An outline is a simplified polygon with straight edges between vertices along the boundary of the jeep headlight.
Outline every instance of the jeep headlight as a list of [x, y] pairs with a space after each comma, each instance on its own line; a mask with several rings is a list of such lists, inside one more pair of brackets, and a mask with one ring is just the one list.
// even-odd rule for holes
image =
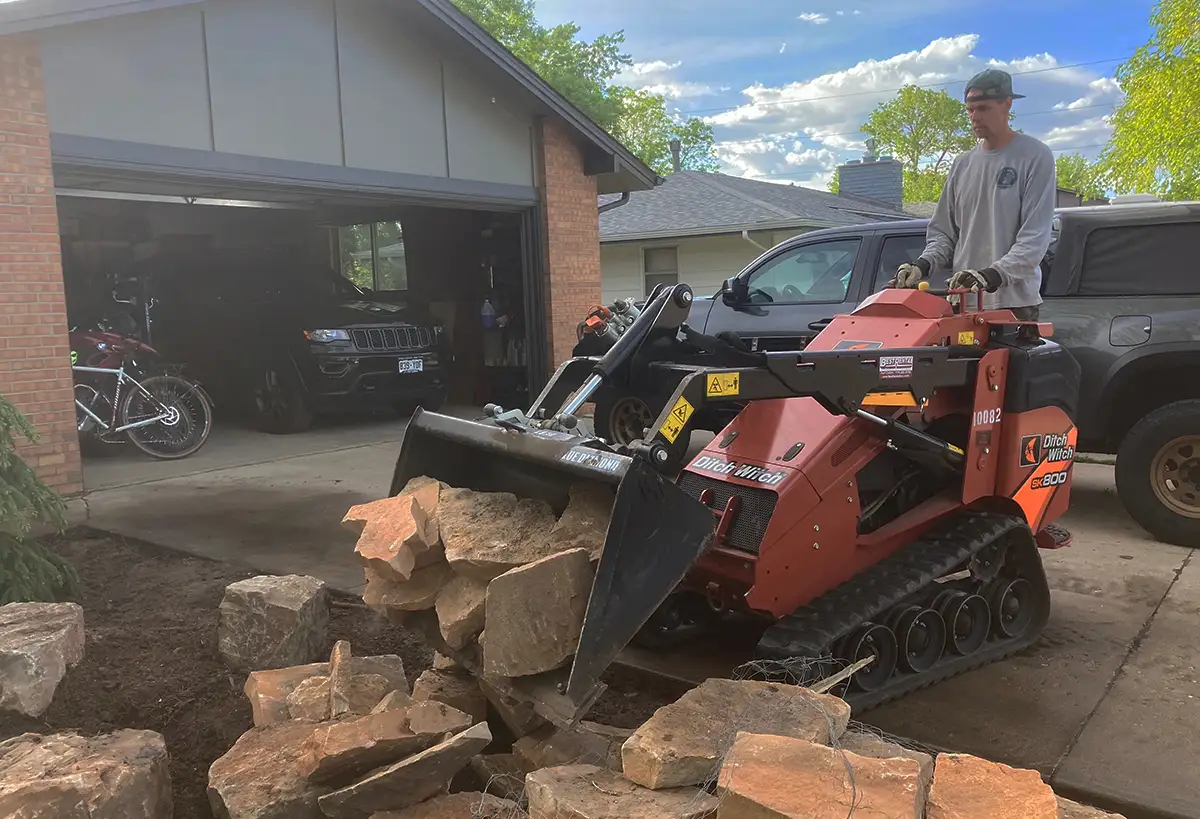
[[315, 329], [313, 330], [305, 330], [304, 335], [309, 342], [328, 343], [336, 341], [349, 341], [349, 332], [341, 329]]

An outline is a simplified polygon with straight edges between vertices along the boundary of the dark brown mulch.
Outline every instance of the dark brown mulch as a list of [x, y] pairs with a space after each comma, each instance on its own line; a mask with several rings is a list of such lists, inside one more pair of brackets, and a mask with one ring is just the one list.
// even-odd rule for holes
[[[85, 657], [63, 680], [48, 711], [38, 719], [0, 712], [0, 740], [26, 732], [49, 733], [74, 730], [89, 736], [128, 727], [154, 730], [164, 734], [170, 755], [176, 819], [208, 819], [212, 816], [206, 794], [208, 767], [251, 726], [250, 706], [242, 690], [245, 677], [229, 673], [217, 653], [217, 610], [225, 585], [255, 573], [154, 547], [80, 530], [47, 542], [77, 567], [83, 584], [78, 601], [85, 611], [86, 637]], [[432, 653], [412, 635], [362, 606], [335, 606], [331, 616], [329, 640], [348, 639], [356, 656], [392, 653], [402, 656], [410, 682], [432, 663]]]

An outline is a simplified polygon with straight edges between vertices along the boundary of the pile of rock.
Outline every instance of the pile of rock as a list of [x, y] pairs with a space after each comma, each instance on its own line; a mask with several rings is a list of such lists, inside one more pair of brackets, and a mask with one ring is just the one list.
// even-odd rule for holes
[[32, 603], [11, 603], [0, 607], [0, 710], [12, 710], [28, 716], [40, 716], [50, 705], [59, 684], [69, 669], [83, 659], [85, 640], [84, 614], [81, 607], [74, 603]]
[[571, 488], [569, 503], [559, 516], [548, 504], [502, 492], [487, 493], [451, 487], [427, 477], [413, 478], [398, 495], [350, 508], [342, 523], [359, 535], [355, 552], [365, 571], [364, 602], [400, 623], [413, 613], [435, 611], [440, 636], [448, 648], [471, 658], [485, 674], [500, 678], [515, 678], [538, 674], [568, 665], [575, 651], [615, 495], [610, 486], [580, 483]]
[[431, 819], [464, 816], [516, 816], [517, 804], [482, 793], [449, 793], [450, 781], [493, 741], [489, 725], [479, 717], [429, 696], [430, 685], [409, 691], [401, 658], [394, 655], [354, 657], [349, 642], [337, 641], [328, 662], [251, 672], [243, 689], [251, 702], [254, 726], [209, 768], [209, 799], [217, 819], [264, 819], [287, 816], [297, 819], [364, 819], [386, 811], [385, 819]]

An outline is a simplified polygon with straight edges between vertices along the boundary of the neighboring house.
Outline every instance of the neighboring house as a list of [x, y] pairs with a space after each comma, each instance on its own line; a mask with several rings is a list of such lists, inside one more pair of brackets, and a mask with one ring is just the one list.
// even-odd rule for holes
[[872, 199], [713, 173], [682, 171], [670, 175], [655, 189], [633, 192], [626, 202], [616, 195], [600, 196], [600, 229], [603, 302], [609, 303], [618, 298], [646, 296], [657, 283], [687, 282], [698, 295], [713, 295], [724, 279], [735, 274], [769, 248], [790, 237], [816, 229], [910, 217], [901, 210]]

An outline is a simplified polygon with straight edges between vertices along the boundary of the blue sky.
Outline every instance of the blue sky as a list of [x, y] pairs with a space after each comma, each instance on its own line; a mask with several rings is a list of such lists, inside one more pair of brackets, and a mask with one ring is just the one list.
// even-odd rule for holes
[[1014, 104], [1018, 126], [1061, 151], [1075, 150], [1093, 157], [1110, 132], [1106, 120], [1122, 93], [1112, 76], [1118, 64], [1149, 38], [1150, 0], [756, 0], [537, 0], [537, 16], [545, 24], [574, 20], [588, 38], [623, 28], [634, 68], [618, 79], [635, 87], [648, 87], [666, 95], [674, 109], [712, 121], [724, 172], [823, 188], [837, 164], [862, 155], [860, 126], [871, 110], [903, 84], [938, 85], [958, 99], [964, 81], [979, 69], [993, 63], [1013, 73], [1015, 90], [1028, 96]]

